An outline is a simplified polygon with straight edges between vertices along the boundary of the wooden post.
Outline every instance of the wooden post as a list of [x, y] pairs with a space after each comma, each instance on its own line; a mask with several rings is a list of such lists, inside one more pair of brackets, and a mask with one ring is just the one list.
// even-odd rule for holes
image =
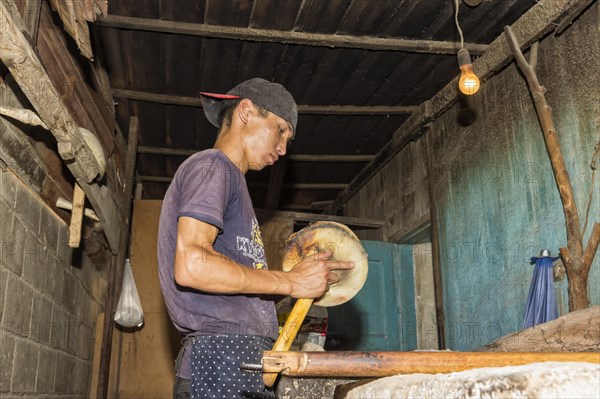
[[97, 315], [96, 324], [94, 348], [92, 363], [92, 368], [90, 386], [88, 394], [90, 399], [97, 399], [97, 393], [99, 380], [100, 362], [100, 357], [102, 346], [102, 340], [104, 324], [104, 313], [102, 312]]
[[424, 145], [427, 156], [428, 189], [430, 213], [431, 233], [432, 257], [432, 266], [435, 302], [437, 335], [438, 339], [438, 349], [446, 349], [445, 322], [445, 317], [443, 299], [443, 282], [441, 265], [440, 247], [438, 229], [438, 217], [436, 205], [434, 189], [432, 181], [434, 174], [430, 135], [427, 140], [423, 140]]
[[81, 238], [82, 223], [83, 219], [84, 209], [85, 195], [83, 191], [79, 185], [75, 182], [73, 196], [71, 217], [69, 229], [69, 239], [68, 246], [72, 248], [78, 248], [80, 244]]
[[130, 119], [125, 177], [126, 180], [122, 198], [121, 215], [121, 230], [119, 244], [119, 248], [117, 254], [111, 258], [111, 267], [108, 278], [110, 283], [106, 297], [104, 313], [106, 314], [104, 322], [100, 360], [97, 395], [97, 399], [106, 399], [108, 394], [108, 390], [114, 323], [114, 314], [121, 290], [123, 277], [124, 266], [128, 251], [130, 232], [130, 222], [135, 171], [136, 151], [139, 133], [139, 124], [137, 116]]
[[567, 243], [567, 247], [560, 248], [560, 255], [565, 266], [568, 280], [569, 311], [573, 311], [583, 309], [589, 306], [587, 287], [589, 271], [600, 241], [600, 224], [596, 222], [584, 251], [578, 214], [569, 177], [552, 117], [551, 110], [545, 99], [545, 88], [539, 84], [534, 66], [528, 63], [522, 53], [516, 38], [510, 27], [506, 25], [505, 30], [508, 43], [515, 57], [518, 66], [524, 74], [534, 101], [536, 110], [542, 129], [553, 172], [559, 192], [565, 216]]

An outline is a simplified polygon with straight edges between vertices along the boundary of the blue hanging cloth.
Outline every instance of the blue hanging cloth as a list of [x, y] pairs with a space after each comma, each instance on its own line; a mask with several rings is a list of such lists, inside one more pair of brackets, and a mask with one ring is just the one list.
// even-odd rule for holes
[[553, 283], [553, 261], [559, 257], [543, 256], [541, 257], [532, 257], [530, 262], [535, 263], [535, 267], [528, 295], [523, 326], [523, 330], [534, 326], [557, 318], [558, 314]]

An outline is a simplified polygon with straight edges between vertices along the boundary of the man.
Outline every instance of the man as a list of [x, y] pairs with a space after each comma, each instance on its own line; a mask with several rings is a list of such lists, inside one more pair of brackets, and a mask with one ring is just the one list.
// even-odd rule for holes
[[220, 129], [213, 148], [195, 154], [186, 160], [177, 171], [164, 199], [159, 225], [158, 244], [159, 274], [162, 290], [170, 317], [175, 326], [187, 338], [178, 357], [174, 396], [184, 398], [191, 392], [193, 397], [272, 397], [272, 393], [265, 390], [261, 375], [239, 370], [240, 363], [259, 363], [263, 350], [271, 348], [277, 336], [278, 327], [274, 304], [265, 295], [287, 295], [297, 298], [315, 298], [323, 295], [329, 285], [339, 279], [332, 270], [353, 268], [352, 262], [329, 261], [330, 253], [323, 253], [302, 261], [291, 272], [271, 271], [267, 268], [261, 236], [244, 177], [247, 170], [259, 170], [274, 163], [284, 154], [296, 130], [297, 106], [291, 94], [281, 85], [256, 78], [241, 83], [224, 95], [201, 93], [204, 111], [209, 121]]

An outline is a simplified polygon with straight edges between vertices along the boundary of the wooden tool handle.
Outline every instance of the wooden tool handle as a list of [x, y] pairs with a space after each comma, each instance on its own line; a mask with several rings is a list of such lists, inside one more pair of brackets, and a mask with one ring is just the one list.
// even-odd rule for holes
[[[315, 299], [298, 299], [295, 304], [276, 342], [273, 347], [272, 351], [287, 351], [291, 346], [314, 300]], [[278, 373], [263, 373], [263, 379], [266, 387], [272, 387], [277, 379]]]

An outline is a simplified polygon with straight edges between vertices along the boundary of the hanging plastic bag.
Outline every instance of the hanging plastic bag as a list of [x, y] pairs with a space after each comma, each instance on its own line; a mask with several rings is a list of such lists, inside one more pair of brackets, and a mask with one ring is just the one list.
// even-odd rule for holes
[[121, 293], [115, 313], [114, 321], [124, 327], [141, 327], [143, 323], [143, 312], [140, 299], [136, 287], [129, 259], [126, 259], [124, 270], [123, 281]]

